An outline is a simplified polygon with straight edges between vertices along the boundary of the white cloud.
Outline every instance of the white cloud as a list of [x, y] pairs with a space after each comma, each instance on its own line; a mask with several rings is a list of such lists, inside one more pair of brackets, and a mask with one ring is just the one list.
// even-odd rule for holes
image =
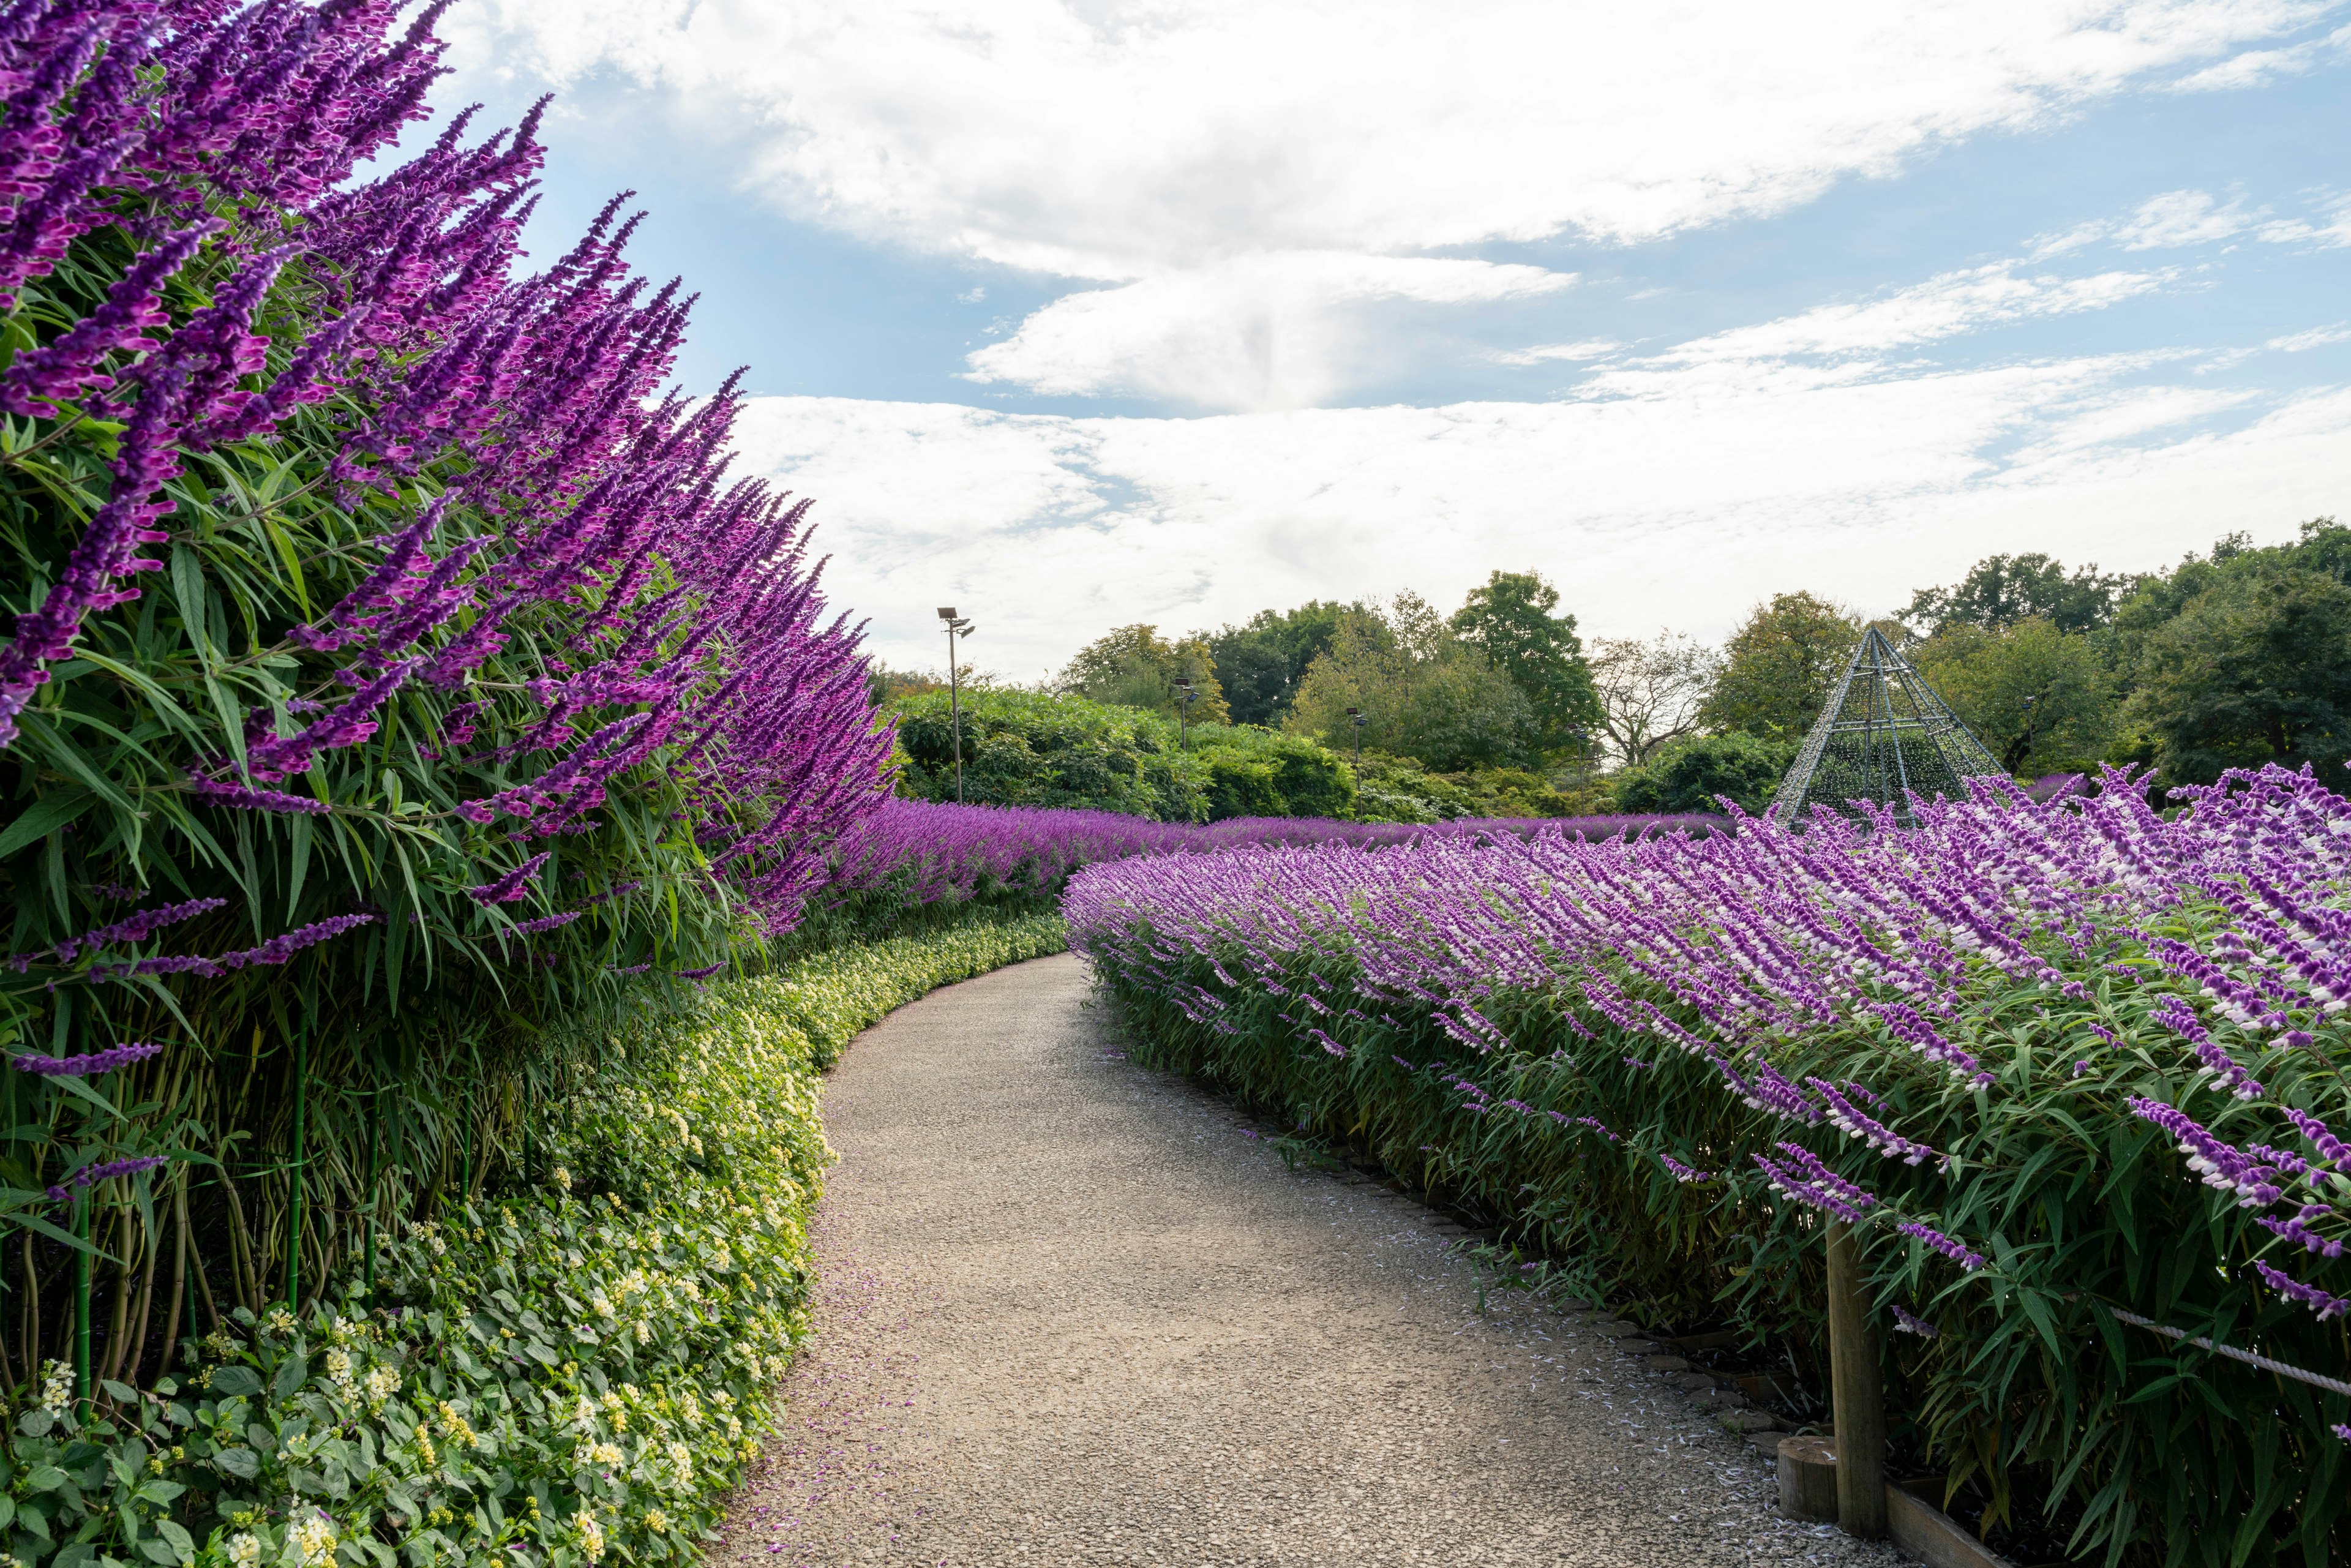
[[2351, 246], [2351, 197], [2338, 197], [2328, 203], [2314, 219], [2284, 219], [2263, 224], [2257, 237], [2271, 243], [2308, 246], [2324, 250]]
[[1718, 637], [1761, 594], [1803, 586], [1866, 606], [1888, 606], [1994, 550], [2032, 549], [2116, 566], [2156, 566], [2237, 526], [2281, 535], [2301, 517], [2341, 508], [2351, 487], [2351, 392], [2318, 392], [2244, 408], [2242, 395], [2137, 386], [2159, 362], [2117, 356], [1824, 384], [1727, 382], [1696, 396], [1306, 411], [1187, 419], [1076, 419], [841, 400], [769, 398], [752, 404], [741, 434], [747, 460], [816, 497], [836, 595], [875, 617], [877, 645], [895, 662], [931, 662], [930, 606], [953, 601], [987, 627], [985, 663], [1023, 679], [1055, 666], [1103, 627], [1141, 620], [1186, 628], [1240, 619], [1265, 606], [1412, 588], [1450, 604], [1494, 567], [1544, 570], [1593, 633], [1646, 634], [1661, 623]]
[[[2170, 272], [2109, 271], [2085, 277], [2027, 276], [2011, 261], [1947, 273], [1870, 301], [1826, 305], [1785, 319], [1727, 330], [1687, 342], [1637, 363], [1646, 368], [1737, 363], [1802, 356], [1856, 357], [1935, 341], [2016, 321], [2100, 308], [2160, 288], [2174, 278]], [[1648, 370], [1637, 368], [1599, 379], [1602, 387], [1622, 389]]]
[[2239, 200], [2223, 206], [2210, 193], [2199, 190], [2180, 190], [2158, 195], [2141, 204], [2130, 217], [2110, 232], [2114, 241], [2126, 250], [2172, 248], [2212, 243], [2233, 236], [2254, 225], [2259, 214], [2247, 214]]
[[1458, 304], [1530, 298], [1569, 287], [1574, 275], [1476, 260], [1371, 256], [1326, 252], [1256, 256], [1064, 297], [1030, 316], [1011, 338], [970, 354], [970, 380], [1020, 384], [1040, 393], [1138, 395], [1219, 409], [1260, 410], [1314, 405], [1341, 389], [1373, 335], [1361, 330], [1364, 307], [1384, 303]]
[[1493, 352], [1489, 357], [1499, 363], [1521, 367], [1556, 361], [1583, 361], [1604, 358], [1625, 349], [1625, 344], [1606, 340], [1593, 340], [1580, 342], [1540, 346], [1522, 350]]
[[2268, 349], [2290, 353], [2304, 351], [2345, 341], [2351, 341], [2351, 325], [2339, 323], [2329, 327], [2315, 328], [2271, 339], [2263, 345]]
[[2199, 91], [2232, 90], [2265, 85], [2281, 78], [2299, 74], [2351, 52], [2351, 26], [2323, 37], [2280, 48], [2247, 50], [2191, 74], [2172, 84], [2176, 91]]
[[2331, 9], [2325, 0], [2024, 0], [1935, 7], [1831, 0], [1795, 10], [1718, 0], [1604, 7], [1517, 0], [1467, 6], [1416, 0], [492, 0], [453, 16], [464, 66], [528, 70], [560, 82], [611, 68], [667, 88], [681, 117], [755, 127], [746, 177], [797, 211], [866, 234], [1062, 276], [1123, 280], [1234, 255], [1332, 249], [1392, 255], [1571, 230], [1624, 241], [1790, 207], [1848, 173], [1884, 174], [1929, 145], [1988, 130], [2031, 126], [2146, 76], [2279, 35]]
[[[2095, 99], [2283, 37], [2336, 8], [2337, 0], [1992, 0], [1936, 6], [1829, 0], [1797, 8], [1706, 0], [1571, 6], [1545, 0], [482, 0], [452, 15], [460, 70], [569, 81], [615, 72], [658, 88], [670, 113], [753, 192], [794, 214], [871, 239], [1057, 277], [1129, 286], [1053, 303], [972, 361], [976, 375], [1066, 394], [1120, 391], [1209, 407], [1260, 409], [1315, 401], [1348, 384], [1375, 338], [1363, 314], [1368, 298], [1481, 300], [1491, 293], [1350, 295], [1357, 271], [1476, 245], [1567, 235], [1625, 243], [1791, 209], [1850, 176], [1887, 176], [1921, 152], [1976, 134], [2043, 126]], [[1467, 278], [1479, 263], [1423, 261]]]

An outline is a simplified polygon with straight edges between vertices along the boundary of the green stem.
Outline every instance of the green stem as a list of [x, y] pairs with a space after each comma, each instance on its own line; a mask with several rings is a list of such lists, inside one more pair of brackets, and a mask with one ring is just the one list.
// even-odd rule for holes
[[465, 1094], [462, 1130], [462, 1148], [460, 1179], [460, 1205], [470, 1198], [473, 1182], [472, 1177], [473, 1114], [472, 1110], [473, 1091], [469, 1085]]
[[74, 1291], [75, 1311], [73, 1328], [76, 1387], [82, 1419], [87, 1422], [90, 1416], [91, 1368], [91, 1255], [88, 1248], [91, 1227], [89, 1192], [85, 1188], [76, 1197], [75, 1236], [86, 1245], [77, 1251]]
[[366, 1192], [366, 1218], [364, 1232], [363, 1287], [368, 1306], [372, 1309], [375, 1303], [376, 1254], [376, 1214], [379, 1202], [380, 1152], [382, 1112], [381, 1092], [380, 1085], [372, 1096], [370, 1121], [369, 1170]]
[[288, 1197], [285, 1289], [286, 1302], [288, 1312], [298, 1312], [300, 1279], [299, 1249], [302, 1228], [306, 1169], [307, 1030], [297, 1032], [294, 1043], [294, 1145], [290, 1167], [290, 1189]]

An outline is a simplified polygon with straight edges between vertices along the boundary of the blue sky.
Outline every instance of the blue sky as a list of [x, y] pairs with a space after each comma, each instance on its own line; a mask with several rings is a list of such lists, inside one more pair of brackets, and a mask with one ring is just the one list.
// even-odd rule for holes
[[680, 378], [698, 392], [749, 363], [740, 461], [817, 498], [833, 586], [894, 663], [933, 663], [930, 607], [949, 601], [982, 621], [981, 662], [1030, 679], [1109, 625], [1144, 619], [1182, 631], [1309, 598], [1417, 591], [1447, 607], [1493, 567], [1543, 570], [1592, 633], [1724, 632], [1762, 594], [1806, 586], [1875, 613], [1994, 549], [2040, 549], [2116, 569], [2155, 567], [2236, 528], [2278, 538], [2304, 516], [2351, 509], [2351, 5], [2292, 0], [1755, 8], [1132, 4], [798, 6], [477, 0], [457, 15], [457, 73], [441, 98], [510, 120], [540, 90], [560, 92], [534, 252], [557, 254], [617, 188], [649, 210], [637, 262], [703, 293]]

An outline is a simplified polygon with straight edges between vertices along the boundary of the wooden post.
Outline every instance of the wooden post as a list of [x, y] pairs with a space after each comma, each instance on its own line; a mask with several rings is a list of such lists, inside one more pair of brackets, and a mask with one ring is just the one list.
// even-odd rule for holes
[[1838, 1521], [1844, 1532], [1864, 1539], [1881, 1539], [1888, 1533], [1884, 1469], [1886, 1431], [1876, 1343], [1864, 1297], [1858, 1240], [1848, 1224], [1833, 1220], [1827, 1228], [1828, 1310]]

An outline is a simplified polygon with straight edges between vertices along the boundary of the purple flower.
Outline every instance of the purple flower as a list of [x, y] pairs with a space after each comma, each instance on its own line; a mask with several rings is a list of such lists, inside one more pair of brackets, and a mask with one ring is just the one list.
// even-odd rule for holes
[[1931, 1249], [1944, 1256], [1963, 1269], [1971, 1271], [1984, 1268], [1986, 1260], [1957, 1240], [1924, 1224], [1912, 1221], [1902, 1221], [1896, 1228], [1902, 1233], [1921, 1240]]
[[466, 894], [484, 905], [518, 901], [528, 895], [529, 883], [550, 857], [551, 852], [542, 852], [491, 883], [465, 888]]
[[691, 979], [703, 979], [714, 975], [726, 967], [727, 960], [720, 961], [701, 968], [674, 972], [677, 977]]
[[1938, 1337], [1940, 1331], [1935, 1324], [1910, 1312], [1897, 1303], [1892, 1309], [1898, 1331], [1928, 1338]]
[[332, 811], [332, 803], [311, 797], [255, 788], [197, 777], [191, 781], [191, 793], [203, 803], [234, 809], [296, 814], [323, 814]]
[[2317, 1288], [2295, 1280], [2257, 1259], [2252, 1265], [2263, 1281], [2281, 1295], [2312, 1308], [2322, 1322], [2351, 1312], [2351, 1301], [2335, 1297]]
[[16, 1070], [46, 1077], [80, 1077], [102, 1074], [162, 1053], [165, 1047], [159, 1043], [123, 1043], [99, 1052], [58, 1058], [20, 1053], [11, 1058], [11, 1063]]
[[207, 896], [135, 914], [119, 922], [67, 939], [57, 946], [55, 955], [59, 962], [70, 962], [79, 954], [105, 946], [143, 941], [155, 931], [225, 905], [227, 899]]

